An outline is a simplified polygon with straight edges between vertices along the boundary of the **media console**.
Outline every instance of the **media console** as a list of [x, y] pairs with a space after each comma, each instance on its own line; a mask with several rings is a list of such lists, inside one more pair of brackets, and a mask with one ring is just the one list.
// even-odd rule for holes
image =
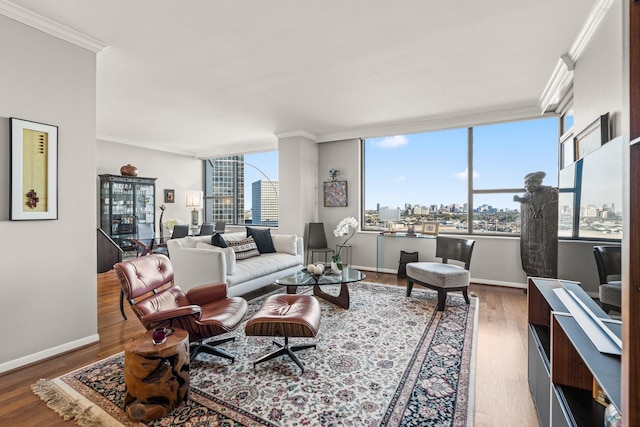
[[567, 306], [559, 296], [558, 289], [569, 290], [581, 304], [593, 313], [616, 337], [621, 338], [621, 323], [611, 319], [580, 287], [579, 283], [554, 279], [536, 278], [528, 278], [528, 371], [529, 385], [542, 427], [579, 426], [603, 426], [605, 406], [597, 401], [594, 396], [599, 392], [620, 411], [621, 395], [620, 387], [621, 365], [620, 356], [600, 352], [569, 310]]

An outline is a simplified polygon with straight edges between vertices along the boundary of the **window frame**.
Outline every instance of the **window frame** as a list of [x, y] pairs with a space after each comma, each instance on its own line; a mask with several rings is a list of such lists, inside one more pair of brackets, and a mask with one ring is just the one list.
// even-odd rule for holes
[[[512, 187], [506, 188], [489, 188], [475, 189], [473, 181], [473, 163], [474, 133], [473, 135], [474, 126], [467, 126], [467, 165], [469, 173], [467, 175], [467, 209], [466, 216], [467, 226], [466, 231], [446, 231], [447, 234], [472, 235], [507, 237], [519, 237], [521, 233], [491, 232], [487, 231], [479, 232], [474, 232], [473, 226], [474, 214], [474, 196], [485, 194], [515, 194], [524, 192], [524, 186], [517, 188]], [[366, 203], [366, 164], [365, 160], [366, 152], [366, 138], [361, 138], [361, 158], [360, 160], [362, 173], [361, 186], [361, 192], [362, 196], [360, 217], [363, 231], [373, 231], [380, 232], [384, 230], [371, 228], [367, 228], [366, 224], [367, 210], [365, 209]], [[560, 116], [547, 116], [545, 117], [533, 117], [494, 123], [492, 124], [497, 124], [515, 122], [523, 122], [538, 119], [551, 118], [555, 118], [558, 130], [556, 142], [559, 150], [560, 142]], [[462, 129], [462, 126], [457, 128], [441, 129], [439, 130], [449, 130]], [[553, 186], [557, 188], [557, 183]], [[557, 170], [559, 173], [559, 166]]]

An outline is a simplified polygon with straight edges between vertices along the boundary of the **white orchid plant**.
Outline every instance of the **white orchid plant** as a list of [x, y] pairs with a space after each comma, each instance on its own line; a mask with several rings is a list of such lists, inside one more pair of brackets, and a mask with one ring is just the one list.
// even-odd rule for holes
[[349, 234], [349, 228], [352, 227], [352, 232], [343, 243], [340, 247], [337, 253], [332, 257], [333, 261], [340, 265], [341, 265], [341, 252], [343, 248], [347, 243], [351, 239], [355, 233], [356, 229], [358, 225], [358, 221], [353, 217], [345, 218], [339, 223], [334, 231], [334, 235], [337, 237], [341, 237]]

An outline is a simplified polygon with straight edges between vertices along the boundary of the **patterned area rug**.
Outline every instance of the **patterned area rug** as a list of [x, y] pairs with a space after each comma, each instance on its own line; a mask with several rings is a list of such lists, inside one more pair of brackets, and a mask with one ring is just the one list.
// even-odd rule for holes
[[[238, 355], [234, 364], [206, 354], [199, 355], [190, 367], [191, 383], [190, 401], [184, 407], [175, 409], [166, 417], [149, 424], [138, 424], [128, 421], [121, 409], [125, 388], [123, 374], [123, 357], [121, 353], [52, 380], [41, 380], [33, 386], [34, 391], [53, 409], [68, 419], [73, 418], [79, 425], [230, 426], [473, 426], [473, 389], [477, 320], [477, 298], [472, 298], [469, 307], [459, 295], [449, 295], [445, 312], [436, 312], [437, 293], [424, 289], [414, 289], [411, 298], [406, 297], [404, 288], [360, 282], [351, 285], [351, 308], [344, 310], [320, 299], [322, 313], [317, 349], [310, 349], [297, 353], [305, 366], [304, 375], [292, 361], [283, 357], [258, 365], [254, 371], [252, 361], [273, 350], [270, 337], [245, 337], [243, 324], [235, 331], [236, 341], [220, 347]], [[247, 320], [260, 306], [261, 299], [250, 304]], [[306, 339], [292, 339], [292, 344], [314, 341]]]

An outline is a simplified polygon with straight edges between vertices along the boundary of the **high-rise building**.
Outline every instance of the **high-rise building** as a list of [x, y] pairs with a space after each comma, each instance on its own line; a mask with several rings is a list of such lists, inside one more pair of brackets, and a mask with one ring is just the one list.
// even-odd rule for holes
[[252, 182], [252, 224], [277, 226], [279, 217], [278, 190], [278, 181], [262, 180]]
[[209, 221], [223, 221], [229, 224], [244, 224], [244, 156], [229, 156], [205, 160], [205, 218]]

